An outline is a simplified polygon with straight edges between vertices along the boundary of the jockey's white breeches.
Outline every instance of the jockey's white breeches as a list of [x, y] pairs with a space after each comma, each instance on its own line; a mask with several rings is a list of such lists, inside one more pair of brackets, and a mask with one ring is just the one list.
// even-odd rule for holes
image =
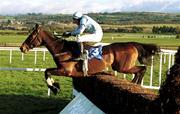
[[97, 32], [92, 34], [86, 34], [78, 37], [77, 42], [100, 42], [102, 39], [103, 35], [102, 31]]

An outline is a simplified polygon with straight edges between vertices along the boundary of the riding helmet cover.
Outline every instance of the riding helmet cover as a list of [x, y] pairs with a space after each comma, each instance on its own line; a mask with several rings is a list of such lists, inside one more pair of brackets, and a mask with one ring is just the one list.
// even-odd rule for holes
[[84, 15], [80, 12], [75, 12], [73, 15], [73, 19], [79, 19]]

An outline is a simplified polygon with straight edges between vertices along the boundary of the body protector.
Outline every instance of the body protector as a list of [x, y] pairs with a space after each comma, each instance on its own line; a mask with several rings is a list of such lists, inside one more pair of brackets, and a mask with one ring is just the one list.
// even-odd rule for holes
[[[101, 26], [90, 17], [86, 15], [83, 15], [80, 19], [80, 23], [78, 27], [73, 31], [72, 30], [71, 35], [76, 36], [78, 36], [78, 40], [76, 41], [81, 42], [100, 42], [102, 39], [103, 34]], [[86, 32], [87, 34], [80, 36], [82, 33]]]

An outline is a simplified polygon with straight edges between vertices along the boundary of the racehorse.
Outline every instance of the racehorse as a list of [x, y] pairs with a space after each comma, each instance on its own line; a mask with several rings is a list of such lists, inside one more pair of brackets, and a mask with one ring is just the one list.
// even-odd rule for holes
[[[159, 47], [153, 44], [145, 44], [134, 42], [130, 42], [126, 43], [113, 43], [102, 47], [102, 60], [101, 60], [94, 58], [88, 60], [88, 76], [92, 76], [98, 73], [100, 73], [104, 71], [107, 67], [111, 67], [114, 71], [117, 71], [121, 73], [130, 74], [135, 74], [135, 75], [132, 81], [134, 83], [140, 84], [146, 70], [146, 66], [150, 61], [152, 55], [159, 51]], [[74, 41], [70, 41], [63, 39], [58, 39], [53, 35], [49, 32], [44, 29], [43, 27], [36, 24], [32, 32], [23, 43], [20, 47], [20, 50], [24, 53], [28, 52], [29, 50], [34, 48], [35, 47], [44, 46], [48, 49], [52, 56], [57, 66], [57, 68], [47, 68], [45, 72], [45, 78], [47, 82], [48, 87], [52, 90], [54, 94], [58, 94], [57, 93], [59, 89], [59, 84], [54, 82], [54, 81], [51, 76], [52, 75], [62, 76], [73, 77], [83, 77], [82, 62], [83, 61], [75, 61], [70, 58], [74, 57], [78, 57], [79, 56], [76, 52], [78, 49], [78, 43]], [[145, 64], [140, 66], [141, 65], [137, 66], [135, 64], [138, 59], [141, 64]]]

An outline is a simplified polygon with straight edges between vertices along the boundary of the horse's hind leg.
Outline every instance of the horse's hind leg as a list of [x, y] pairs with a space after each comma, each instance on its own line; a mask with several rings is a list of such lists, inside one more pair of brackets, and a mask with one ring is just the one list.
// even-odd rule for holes
[[135, 66], [129, 69], [125, 68], [127, 69], [116, 70], [119, 72], [127, 74], [135, 74], [135, 75], [132, 81], [130, 82], [134, 83], [141, 84], [144, 74], [146, 71], [146, 66]]
[[144, 74], [146, 71], [146, 66], [137, 66], [132, 69], [130, 70], [134, 70], [134, 68], [136, 72], [135, 73], [134, 72], [135, 76], [132, 81], [134, 83], [141, 84]]
[[143, 69], [141, 70], [139, 78], [137, 84], [141, 84], [143, 78], [147, 68], [146, 66], [143, 66]]

